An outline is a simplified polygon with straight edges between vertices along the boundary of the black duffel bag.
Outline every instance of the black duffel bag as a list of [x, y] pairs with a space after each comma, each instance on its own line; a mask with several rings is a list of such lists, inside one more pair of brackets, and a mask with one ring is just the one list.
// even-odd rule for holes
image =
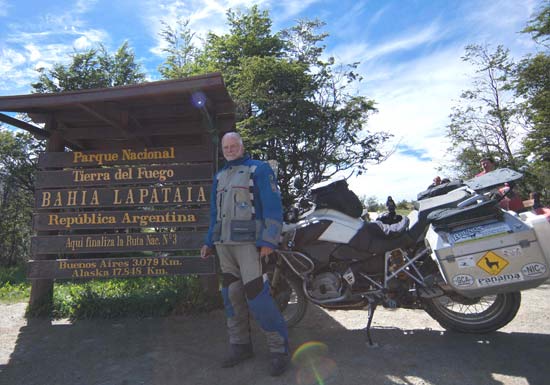
[[338, 180], [331, 183], [319, 185], [320, 187], [314, 186], [311, 191], [312, 197], [317, 209], [333, 209], [341, 212], [349, 216], [357, 218], [361, 217], [363, 211], [363, 207], [361, 202], [355, 193], [349, 189], [346, 180]]

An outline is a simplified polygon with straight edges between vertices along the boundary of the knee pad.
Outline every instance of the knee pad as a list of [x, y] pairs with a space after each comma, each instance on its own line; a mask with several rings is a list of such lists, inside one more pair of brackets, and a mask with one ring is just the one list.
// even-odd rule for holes
[[264, 283], [263, 276], [261, 276], [245, 284], [244, 287], [247, 300], [250, 300], [256, 298], [262, 291], [264, 287]]
[[228, 288], [230, 284], [239, 280], [237, 277], [229, 273], [223, 273], [222, 276], [222, 287], [224, 288]]
[[221, 292], [225, 309], [225, 313], [228, 318], [233, 317], [235, 314], [230, 298], [229, 293], [229, 286], [233, 283], [240, 280], [232, 274], [224, 273], [222, 276], [222, 287]]
[[288, 332], [285, 320], [284, 319], [270, 293], [269, 283], [267, 282], [263, 282], [262, 289], [254, 298], [248, 300], [249, 307], [255, 318], [260, 325], [262, 329], [268, 332], [278, 332], [284, 340], [288, 342]]

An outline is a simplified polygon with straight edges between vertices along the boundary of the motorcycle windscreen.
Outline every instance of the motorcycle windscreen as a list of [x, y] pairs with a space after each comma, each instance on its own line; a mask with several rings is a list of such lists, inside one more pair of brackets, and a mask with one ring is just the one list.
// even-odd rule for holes
[[504, 185], [504, 184], [516, 181], [522, 178], [523, 174], [510, 169], [505, 168], [501, 168], [488, 173], [481, 176], [475, 177], [464, 182], [470, 188], [476, 191], [480, 191], [489, 190], [496, 187]]

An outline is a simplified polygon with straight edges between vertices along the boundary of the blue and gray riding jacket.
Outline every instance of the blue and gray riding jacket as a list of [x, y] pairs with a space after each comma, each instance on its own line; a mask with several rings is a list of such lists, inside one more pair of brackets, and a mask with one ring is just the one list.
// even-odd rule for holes
[[275, 249], [278, 245], [282, 228], [282, 209], [281, 196], [274, 173], [268, 163], [251, 159], [247, 154], [241, 158], [227, 162], [214, 178], [211, 196], [210, 224], [205, 244], [211, 247], [215, 244], [255, 243], [257, 247], [267, 246]]

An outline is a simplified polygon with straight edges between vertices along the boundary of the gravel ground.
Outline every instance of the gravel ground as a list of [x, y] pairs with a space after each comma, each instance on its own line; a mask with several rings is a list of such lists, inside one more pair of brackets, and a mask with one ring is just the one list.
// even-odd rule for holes
[[377, 384], [400, 385], [550, 385], [550, 283], [523, 293], [521, 310], [513, 321], [498, 332], [486, 335], [469, 335], [446, 332], [423, 311], [379, 309], [375, 315], [372, 334], [379, 347], [372, 348], [365, 345], [366, 311], [337, 311], [327, 312], [311, 305], [305, 319], [290, 332], [292, 348], [299, 350], [304, 362], [294, 365], [280, 378], [270, 378], [267, 373], [268, 355], [263, 335], [253, 326], [256, 357], [234, 368], [220, 370], [219, 362], [226, 352], [226, 338], [223, 313], [219, 311], [195, 316], [135, 319], [68, 321], [25, 320], [23, 316], [26, 304], [0, 305], [0, 384], [71, 385], [75, 384], [112, 385], [155, 384], [163, 385], [180, 384], [222, 384], [226, 385], [269, 384], [321, 384], [356, 385]]

